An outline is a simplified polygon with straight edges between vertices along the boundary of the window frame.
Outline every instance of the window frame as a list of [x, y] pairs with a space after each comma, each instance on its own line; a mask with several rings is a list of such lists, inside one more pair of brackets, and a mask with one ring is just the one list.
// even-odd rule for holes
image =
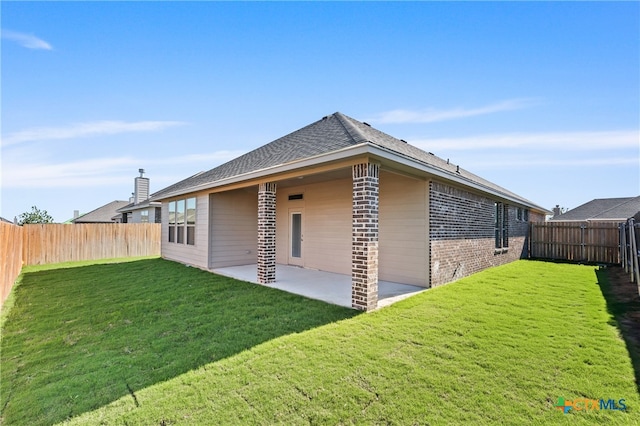
[[495, 246], [495, 250], [505, 252], [509, 245], [509, 237], [508, 233], [509, 229], [509, 205], [501, 202], [494, 202], [494, 209], [495, 221], [494, 226]]
[[168, 203], [168, 234], [167, 241], [171, 243], [194, 246], [196, 245], [196, 239], [197, 201], [197, 197], [191, 197], [173, 200]]

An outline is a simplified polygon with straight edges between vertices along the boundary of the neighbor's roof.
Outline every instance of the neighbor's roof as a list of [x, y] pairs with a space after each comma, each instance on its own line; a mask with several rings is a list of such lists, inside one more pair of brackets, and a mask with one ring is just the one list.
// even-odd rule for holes
[[111, 202], [92, 211], [88, 213], [82, 215], [76, 218], [71, 221], [73, 223], [114, 223], [112, 217], [117, 214], [117, 210], [125, 206], [130, 203], [127, 201], [123, 201], [117, 200]]
[[623, 221], [636, 215], [640, 210], [640, 196], [635, 197], [595, 199], [566, 212], [551, 219], [553, 221], [574, 221], [601, 220], [611, 221], [618, 220]]
[[137, 204], [135, 203], [129, 203], [121, 208], [117, 209], [117, 212], [122, 213], [131, 212], [135, 210], [138, 210], [150, 207], [156, 207], [161, 205], [161, 203], [151, 201], [148, 199]]
[[474, 186], [482, 190], [546, 212], [549, 211], [526, 199], [440, 158], [378, 130], [364, 123], [337, 112], [302, 128], [206, 172], [202, 172], [150, 195], [152, 200], [158, 200], [199, 190], [212, 188], [221, 184], [227, 179], [259, 171], [263, 171], [268, 174], [272, 168], [323, 155], [338, 152], [352, 147], [365, 146], [381, 148], [381, 152], [405, 158], [421, 165], [443, 177], [465, 184]]

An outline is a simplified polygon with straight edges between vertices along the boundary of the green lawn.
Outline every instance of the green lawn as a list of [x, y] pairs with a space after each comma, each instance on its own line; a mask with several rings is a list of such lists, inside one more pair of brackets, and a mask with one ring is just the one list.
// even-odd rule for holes
[[[2, 414], [5, 424], [48, 424], [72, 417], [70, 424], [441, 424], [640, 424], [640, 400], [630, 357], [601, 292], [603, 275], [593, 267], [525, 261], [494, 268], [440, 288], [434, 289], [370, 314], [362, 314], [255, 285], [249, 285], [155, 258], [127, 263], [27, 272], [16, 290], [15, 301], [2, 332]], [[627, 412], [603, 410], [564, 414], [553, 407], [558, 398], [625, 399]]]

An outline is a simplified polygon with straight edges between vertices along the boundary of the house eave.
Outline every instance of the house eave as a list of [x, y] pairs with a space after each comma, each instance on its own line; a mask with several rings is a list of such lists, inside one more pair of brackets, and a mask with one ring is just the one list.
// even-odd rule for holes
[[454, 173], [443, 170], [392, 150], [367, 142], [307, 158], [214, 181], [165, 194], [152, 201], [159, 201], [183, 195], [247, 181], [259, 179], [300, 169], [307, 168], [360, 156], [371, 156], [397, 163], [411, 168], [432, 176], [456, 183], [496, 197], [499, 199], [530, 208], [545, 214], [552, 214], [552, 212], [532, 203], [528, 203], [522, 200], [472, 181]]
[[159, 207], [161, 206], [161, 202], [155, 201], [144, 201], [144, 202], [134, 205], [130, 206], [126, 206], [115, 211], [121, 213], [125, 213], [143, 209], [151, 207]]

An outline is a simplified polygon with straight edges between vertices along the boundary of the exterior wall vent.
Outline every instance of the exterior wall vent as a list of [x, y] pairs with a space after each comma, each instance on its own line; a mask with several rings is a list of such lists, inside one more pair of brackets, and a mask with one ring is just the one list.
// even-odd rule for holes
[[303, 194], [290, 194], [288, 197], [289, 202], [290, 201], [295, 200], [302, 200], [303, 198]]

